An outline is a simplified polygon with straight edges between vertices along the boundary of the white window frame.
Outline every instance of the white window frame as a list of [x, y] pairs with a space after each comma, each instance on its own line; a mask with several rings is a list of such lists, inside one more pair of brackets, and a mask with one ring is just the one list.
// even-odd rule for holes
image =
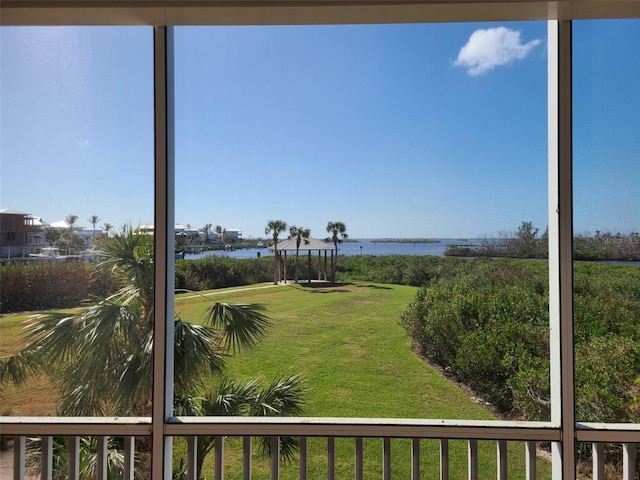
[[[444, 22], [477, 21], [548, 20], [548, 173], [549, 267], [551, 360], [551, 422], [537, 422], [531, 430], [550, 428], [559, 433], [559, 441], [553, 441], [554, 479], [575, 479], [576, 441], [630, 442], [638, 439], [639, 425], [608, 425], [604, 435], [602, 426], [575, 422], [572, 240], [573, 236], [572, 173], [572, 135], [571, 20], [594, 18], [640, 18], [640, 2], [633, 0], [582, 0], [578, 1], [516, 0], [408, 0], [400, 3], [394, 0], [327, 2], [320, 0], [267, 0], [249, 2], [245, 0], [197, 0], [185, 6], [180, 0], [141, 0], [130, 2], [119, 0], [3, 0], [0, 6], [0, 25], [154, 25], [155, 191], [154, 211], [156, 228], [155, 299], [156, 320], [155, 327], [153, 410], [149, 425], [153, 441], [152, 478], [171, 478], [171, 436], [184, 432], [172, 416], [173, 385], [173, 310], [174, 259], [173, 248], [175, 157], [174, 153], [173, 54], [173, 25], [241, 25]], [[199, 421], [183, 427], [187, 433], [199, 428]], [[340, 421], [326, 422], [335, 430], [341, 428]], [[106, 432], [111, 431], [110, 425], [100, 427]]]

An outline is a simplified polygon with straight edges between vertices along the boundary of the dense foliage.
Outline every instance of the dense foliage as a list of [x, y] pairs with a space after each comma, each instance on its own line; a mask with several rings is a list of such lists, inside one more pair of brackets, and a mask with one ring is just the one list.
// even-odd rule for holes
[[259, 283], [273, 280], [273, 257], [249, 259], [236, 259], [212, 255], [195, 260], [181, 260], [176, 262], [175, 273], [175, 288], [179, 290], [189, 290], [196, 291], [244, 285]]
[[80, 262], [16, 262], [0, 266], [0, 314], [23, 311], [35, 311], [60, 308], [74, 307], [93, 297], [105, 297], [114, 292], [116, 288], [115, 280], [110, 272], [97, 269], [95, 265], [87, 264]]
[[[465, 257], [495, 257], [522, 258], [548, 258], [548, 231], [541, 232], [530, 222], [522, 222], [515, 232], [503, 232], [496, 238], [484, 238], [480, 244], [458, 245], [448, 245], [444, 253], [446, 256]], [[596, 231], [595, 235], [585, 233], [574, 236], [573, 244], [574, 260], [601, 260], [640, 261], [640, 235], [637, 231], [626, 234]]]
[[[547, 262], [477, 259], [460, 265], [454, 277], [442, 277], [421, 289], [402, 317], [402, 324], [421, 347], [422, 352], [433, 361], [450, 370], [504, 412], [528, 419], [549, 419], [549, 347]], [[640, 268], [633, 266], [576, 263], [575, 267], [574, 292], [574, 319], [575, 325], [577, 418], [582, 421], [611, 422], [640, 422]]]

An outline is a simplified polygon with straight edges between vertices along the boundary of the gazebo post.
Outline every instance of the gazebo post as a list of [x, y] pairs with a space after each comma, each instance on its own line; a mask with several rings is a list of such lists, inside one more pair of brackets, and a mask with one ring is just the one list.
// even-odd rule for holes
[[327, 273], [326, 275], [327, 269], [327, 250], [325, 250], [324, 253], [324, 264], [323, 273], [323, 277], [326, 282], [327, 279]]
[[308, 250], [308, 284], [311, 284], [311, 250]]
[[284, 264], [283, 268], [284, 274], [284, 280], [283, 278], [285, 285], [287, 282], [287, 252], [288, 251], [284, 250]]

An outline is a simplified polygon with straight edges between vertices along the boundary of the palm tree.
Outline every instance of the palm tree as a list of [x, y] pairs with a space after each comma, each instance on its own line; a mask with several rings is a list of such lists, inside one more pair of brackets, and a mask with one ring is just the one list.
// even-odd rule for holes
[[204, 230], [205, 234], [205, 243], [209, 244], [209, 235], [211, 231], [212, 225], [211, 223], [207, 223], [201, 228]]
[[100, 218], [96, 215], [93, 215], [87, 220], [92, 224], [93, 228], [92, 237], [92, 241], [94, 240], [95, 234], [95, 227], [98, 222], [99, 222]]
[[[199, 414], [210, 416], [255, 416], [259, 417], [274, 416], [297, 416], [302, 414], [302, 407], [305, 402], [306, 387], [302, 378], [296, 374], [288, 377], [279, 377], [275, 379], [267, 386], [260, 385], [258, 381], [254, 380], [245, 383], [223, 378], [217, 387], [208, 392], [199, 402], [189, 404], [192, 411], [194, 405]], [[200, 478], [203, 463], [205, 458], [214, 448], [214, 437], [197, 437], [197, 474], [196, 478]], [[280, 437], [280, 453], [286, 459], [292, 459], [298, 444], [297, 438], [291, 437]], [[269, 454], [271, 444], [268, 437], [261, 437], [260, 442], [260, 449], [264, 454]], [[195, 414], [188, 409], [176, 414]]]
[[273, 233], [274, 259], [274, 285], [278, 284], [279, 276], [279, 257], [277, 245], [278, 243], [278, 237], [280, 233], [286, 230], [287, 226], [286, 222], [279, 220], [270, 220], [267, 224], [265, 230], [265, 234]]
[[[116, 293], [83, 311], [71, 314], [46, 314], [36, 317], [27, 329], [25, 347], [17, 354], [0, 359], [0, 383], [23, 384], [32, 372], [43, 372], [53, 378], [59, 388], [60, 402], [57, 408], [60, 416], [150, 416], [152, 392], [154, 299], [153, 235], [139, 235], [130, 226], [126, 231], [116, 234], [102, 245], [100, 267], [112, 271], [122, 286]], [[217, 303], [211, 304], [202, 314], [202, 324], [191, 323], [177, 316], [174, 321], [175, 363], [174, 390], [177, 403], [186, 398], [198, 397], [204, 386], [205, 381], [213, 375], [220, 375], [226, 359], [230, 353], [252, 347], [263, 337], [270, 322], [260, 305]], [[291, 401], [297, 404], [297, 410], [288, 405], [277, 405], [278, 397], [269, 397], [276, 403], [272, 405], [262, 396], [261, 404], [275, 415], [290, 415], [301, 410], [304, 391], [300, 379], [281, 380], [300, 395]], [[239, 408], [237, 414], [253, 414], [256, 407], [249, 404]], [[238, 393], [237, 404], [247, 404], [248, 400]]]
[[335, 280], [337, 263], [338, 243], [341, 243], [343, 240], [348, 238], [346, 231], [346, 225], [342, 222], [333, 222], [329, 221], [326, 228], [327, 232], [331, 234], [331, 237], [335, 247], [335, 259], [333, 256], [332, 269], [332, 283], [335, 283]]
[[75, 223], [78, 219], [79, 218], [78, 216], [73, 214], [68, 214], [65, 220], [65, 221], [69, 226], [69, 232], [72, 233], [73, 231], [73, 227]]
[[[41, 315], [29, 326], [26, 335], [26, 346], [13, 359], [14, 365], [23, 366], [25, 371], [43, 369], [55, 378], [60, 388], [60, 414], [96, 416], [125, 415], [136, 416], [150, 414], [154, 304], [153, 236], [139, 235], [130, 227], [126, 232], [116, 235], [102, 245], [101, 252], [103, 259], [99, 266], [112, 271], [122, 286], [116, 293], [81, 312], [72, 315], [56, 314]], [[213, 303], [203, 314], [203, 325], [192, 324], [177, 317], [174, 322], [175, 334], [175, 388], [177, 396], [195, 393], [207, 375], [220, 374], [226, 354], [232, 351], [252, 347], [264, 334], [269, 322], [259, 305]], [[0, 374], [5, 373], [6, 368], [0, 368]]]
[[295, 283], [298, 283], [299, 279], [299, 248], [302, 241], [304, 238], [305, 244], [309, 243], [308, 240], [310, 236], [310, 229], [296, 226], [291, 226], [289, 229], [289, 238], [296, 238], [296, 248], [295, 271]]
[[113, 225], [107, 222], [105, 222], [102, 227], [105, 231], [106, 232], [106, 236], [108, 237], [111, 230], [114, 228]]
[[74, 242], [74, 236], [73, 227], [75, 223], [79, 217], [73, 214], [69, 214], [64, 221], [69, 225], [69, 229], [66, 235], [61, 236], [60, 243], [66, 246], [67, 255], [72, 253], [72, 245], [74, 250], [77, 246], [78, 242]]

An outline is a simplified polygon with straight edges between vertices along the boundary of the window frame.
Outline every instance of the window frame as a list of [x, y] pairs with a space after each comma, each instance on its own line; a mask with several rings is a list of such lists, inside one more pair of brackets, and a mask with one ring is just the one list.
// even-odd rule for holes
[[[575, 407], [573, 313], [573, 280], [572, 127], [571, 20], [576, 19], [619, 18], [640, 18], [640, 2], [632, 0], [583, 0], [579, 1], [511, 0], [478, 1], [474, 0], [353, 0], [338, 2], [327, 2], [320, 0], [197, 0], [193, 2], [146, 0], [127, 2], [120, 0], [4, 0], [0, 8], [0, 26], [44, 25], [154, 25], [154, 75], [155, 187], [154, 210], [156, 233], [155, 305], [156, 319], [155, 326], [153, 408], [151, 419], [128, 419], [150, 429], [153, 442], [152, 459], [152, 478], [171, 478], [171, 435], [181, 434], [181, 427], [194, 429], [201, 421], [185, 424], [172, 417], [173, 389], [173, 325], [174, 239], [174, 182], [173, 25], [256, 25], [378, 23], [421, 23], [479, 21], [548, 20], [548, 190], [552, 416], [551, 422], [536, 422], [531, 428], [550, 429], [559, 432], [559, 440], [552, 442], [553, 478], [575, 478], [576, 441], [630, 442], [637, 437], [640, 425], [602, 426], [575, 422]], [[333, 428], [340, 427], [334, 418]], [[111, 432], [110, 424], [102, 428]], [[209, 420], [208, 424], [224, 423]]]

